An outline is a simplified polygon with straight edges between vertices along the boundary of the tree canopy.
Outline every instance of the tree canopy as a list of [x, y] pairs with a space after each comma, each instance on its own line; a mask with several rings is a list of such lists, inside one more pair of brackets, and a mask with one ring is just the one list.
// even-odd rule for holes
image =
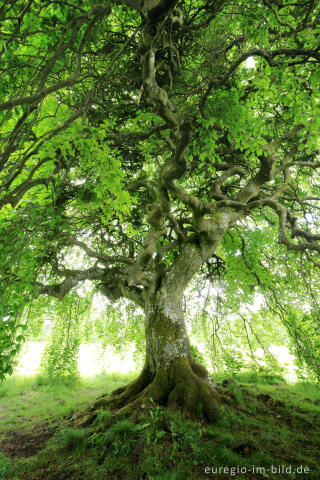
[[[61, 300], [86, 280], [111, 301], [127, 298], [150, 315], [150, 305], [160, 291], [158, 306], [168, 318], [176, 318], [170, 305], [176, 304], [194, 276], [224, 280], [223, 300], [236, 312], [259, 291], [265, 296], [267, 313], [286, 326], [301, 359], [319, 376], [320, 350], [318, 288], [320, 257], [319, 212], [320, 40], [320, 6], [318, 1], [215, 1], [117, 0], [97, 4], [91, 0], [7, 0], [0, 9], [1, 22], [0, 109], [1, 136], [0, 193], [0, 376], [11, 372], [11, 361], [24, 339], [25, 324], [20, 320], [25, 306], [40, 295], [49, 295]], [[150, 340], [151, 349], [158, 350], [158, 341]], [[165, 334], [158, 329], [158, 339]]]

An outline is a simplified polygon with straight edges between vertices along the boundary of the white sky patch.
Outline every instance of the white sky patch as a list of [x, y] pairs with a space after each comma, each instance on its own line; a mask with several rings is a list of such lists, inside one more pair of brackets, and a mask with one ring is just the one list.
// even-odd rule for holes
[[[120, 354], [114, 353], [111, 348], [107, 348], [105, 352], [101, 352], [101, 347], [98, 343], [81, 344], [78, 366], [81, 376], [92, 376], [104, 372], [109, 373], [114, 372], [125, 373], [137, 370], [136, 364], [133, 358], [133, 347], [128, 349], [122, 359]], [[14, 372], [19, 375], [31, 375], [36, 374], [39, 370], [42, 355], [46, 342], [27, 342], [24, 347], [19, 359], [19, 363]]]
[[[111, 373], [113, 372], [126, 373], [139, 370], [141, 366], [137, 366], [133, 356], [134, 346], [128, 349], [123, 356], [115, 353], [109, 347], [102, 353], [101, 346], [97, 343], [90, 343], [81, 345], [78, 365], [81, 376], [87, 377], [96, 375], [102, 372]], [[27, 342], [24, 347], [19, 359], [19, 363], [15, 370], [15, 374], [28, 376], [36, 374], [39, 370], [40, 363], [43, 351], [45, 346], [45, 342]], [[276, 357], [281, 365], [285, 366], [286, 370], [284, 377], [290, 382], [297, 382], [296, 367], [294, 363], [294, 357], [290, 352], [288, 348], [284, 346], [271, 346], [270, 350]], [[193, 341], [204, 355], [205, 353], [205, 347], [201, 342]], [[256, 353], [258, 357], [263, 357], [263, 349], [257, 349]]]
[[250, 312], [254, 313], [261, 309], [261, 308], [264, 304], [264, 297], [262, 294], [258, 293], [256, 293], [254, 297], [254, 300], [252, 304], [246, 305], [245, 305], [243, 309], [244, 313]]
[[[277, 346], [273, 345], [269, 349], [273, 355], [275, 355], [280, 364], [286, 368], [286, 371], [283, 375], [287, 381], [292, 382], [298, 382], [298, 377], [296, 372], [297, 368], [294, 362], [294, 356], [290, 352], [288, 347], [284, 346]], [[263, 349], [258, 349], [256, 353], [262, 357], [263, 357]]]
[[133, 358], [133, 347], [125, 352], [125, 356], [123, 357], [119, 354], [114, 353], [111, 348], [107, 348], [103, 354], [98, 344], [93, 343], [89, 344], [85, 344], [81, 345], [78, 366], [81, 376], [91, 376], [99, 373], [103, 371], [107, 373], [113, 372], [126, 373], [130, 371], [136, 371], [137, 369], [136, 364]]
[[22, 352], [20, 356], [18, 365], [15, 369], [15, 373], [19, 375], [26, 375], [26, 376], [35, 374], [40, 364], [42, 353], [45, 346], [45, 342], [26, 342], [23, 348]]
[[245, 62], [245, 65], [247, 69], [255, 68], [255, 62], [256, 64], [254, 57], [250, 56], [252, 57], [248, 57]]

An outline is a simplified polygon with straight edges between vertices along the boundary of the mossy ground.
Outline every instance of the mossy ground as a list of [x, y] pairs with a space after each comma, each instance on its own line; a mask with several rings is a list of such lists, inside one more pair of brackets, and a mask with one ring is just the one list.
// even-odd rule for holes
[[[245, 374], [235, 378], [236, 382], [220, 379], [219, 389], [231, 400], [221, 410], [217, 423], [209, 424], [183, 419], [179, 413], [173, 413], [155, 405], [138, 424], [125, 419], [113, 423], [107, 410], [99, 411], [96, 421], [90, 428], [75, 428], [68, 420], [71, 414], [104, 392], [127, 382], [129, 378], [122, 375], [102, 376], [69, 384], [63, 383], [51, 384], [38, 377], [22, 380], [11, 378], [0, 387], [0, 480], [99, 480], [114, 479], [137, 480], [189, 480], [205, 478], [216, 479], [236, 478], [253, 480], [266, 478], [319, 480], [320, 476], [320, 388], [310, 383], [287, 385], [279, 378]], [[230, 471], [224, 474], [205, 473], [205, 467], [222, 468], [248, 468], [247, 472], [242, 474]], [[279, 465], [291, 469], [292, 473], [279, 473]], [[309, 468], [309, 473], [294, 474], [295, 469]], [[271, 467], [278, 468], [277, 473], [272, 474]], [[253, 473], [253, 467], [260, 470]]]

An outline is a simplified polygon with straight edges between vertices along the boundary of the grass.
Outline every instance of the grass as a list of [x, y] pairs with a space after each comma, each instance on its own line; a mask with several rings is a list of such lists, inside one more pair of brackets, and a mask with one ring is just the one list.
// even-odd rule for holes
[[[124, 375], [102, 375], [70, 384], [64, 383], [51, 384], [38, 377], [28, 379], [13, 377], [0, 386], [0, 420], [1, 424], [0, 463], [0, 480], [103, 480], [115, 478], [129, 480], [194, 480], [203, 478], [224, 479], [231, 478], [257, 480], [265, 478], [318, 480], [320, 476], [320, 389], [317, 385], [302, 383], [286, 385], [282, 378], [245, 373], [218, 385], [220, 390], [229, 400], [221, 410], [218, 423], [209, 425], [184, 419], [178, 412], [170, 412], [156, 405], [139, 424], [126, 419], [112, 423], [110, 411], [101, 409], [98, 413], [95, 423], [89, 428], [73, 428], [67, 421], [65, 416], [85, 405], [103, 392], [111, 390], [132, 378]], [[293, 474], [294, 470], [309, 468], [309, 473]], [[259, 469], [253, 474], [252, 468]]]
[[83, 451], [87, 447], [88, 443], [88, 435], [86, 430], [84, 429], [71, 428], [62, 429], [59, 433], [60, 433], [57, 438], [59, 441], [60, 447], [65, 451], [75, 451], [73, 452]]
[[0, 385], [0, 443], [8, 431], [13, 430], [17, 428], [21, 429], [31, 428], [33, 424], [37, 424], [47, 422], [52, 428], [60, 424], [62, 419], [72, 412], [77, 410], [104, 392], [111, 391], [117, 387], [128, 382], [133, 378], [133, 374], [119, 374], [113, 373], [109, 375], [100, 374], [93, 377], [83, 378], [73, 381], [62, 380], [58, 382], [53, 382], [40, 375], [30, 376], [32, 377], [14, 376], [10, 377]]

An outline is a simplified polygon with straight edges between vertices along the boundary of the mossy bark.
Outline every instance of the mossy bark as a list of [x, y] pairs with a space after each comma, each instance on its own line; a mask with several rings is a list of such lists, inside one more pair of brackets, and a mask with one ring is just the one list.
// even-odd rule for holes
[[78, 422], [89, 424], [95, 417], [95, 411], [100, 408], [109, 407], [116, 415], [139, 416], [148, 408], [156, 404], [180, 411], [192, 418], [197, 418], [201, 417], [211, 422], [217, 418], [219, 401], [220, 397], [215, 388], [213, 380], [205, 368], [196, 362], [191, 356], [189, 339], [186, 330], [182, 305], [183, 288], [179, 287], [173, 289], [169, 282], [165, 282], [149, 299], [146, 308], [146, 358], [144, 367], [138, 378], [132, 382], [99, 399], [81, 415]]
[[150, 408], [159, 405], [174, 411], [179, 411], [192, 419], [202, 419], [213, 423], [217, 418], [221, 396], [215, 389], [214, 384], [206, 369], [190, 358], [182, 357], [177, 357], [168, 365], [158, 368], [154, 374], [145, 367], [137, 379], [130, 383], [95, 401], [92, 406], [81, 412], [74, 422], [79, 426], [88, 426], [95, 420], [97, 410], [109, 407], [116, 417], [126, 416], [140, 418]]

